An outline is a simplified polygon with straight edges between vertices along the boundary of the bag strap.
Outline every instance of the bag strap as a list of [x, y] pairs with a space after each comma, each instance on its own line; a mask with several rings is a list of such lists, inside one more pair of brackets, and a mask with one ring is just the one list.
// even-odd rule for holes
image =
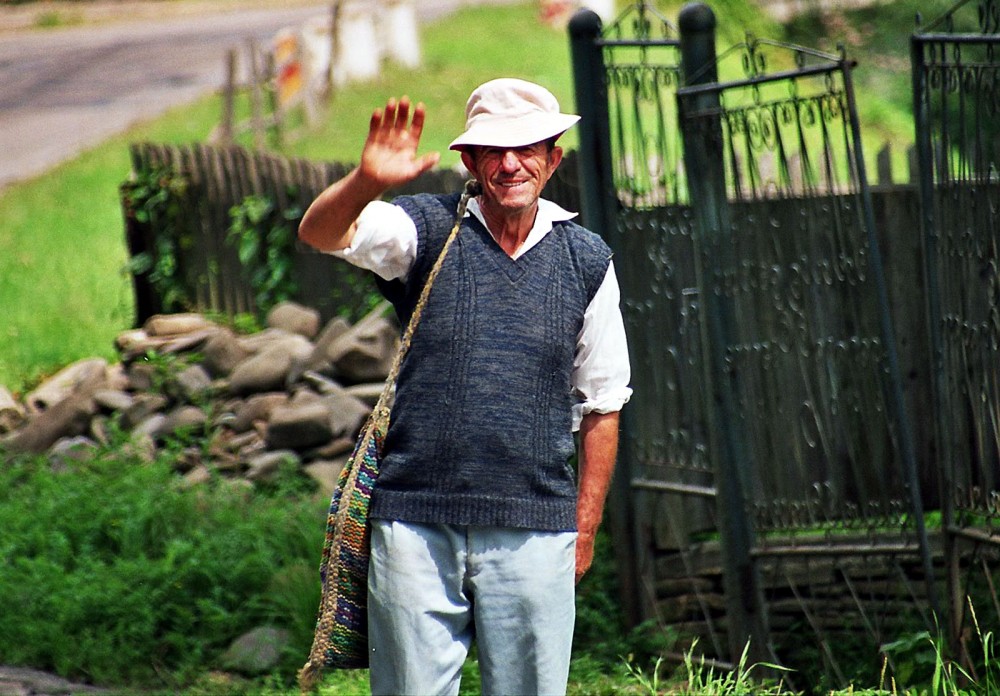
[[459, 231], [466, 212], [468, 201], [482, 192], [481, 184], [473, 178], [466, 182], [457, 207], [455, 221], [443, 247], [429, 273], [402, 337], [399, 347], [377, 403], [373, 411], [377, 418], [388, 417], [390, 401], [401, 364], [410, 346], [415, 331], [428, 301], [432, 286], [443, 265], [446, 256]]

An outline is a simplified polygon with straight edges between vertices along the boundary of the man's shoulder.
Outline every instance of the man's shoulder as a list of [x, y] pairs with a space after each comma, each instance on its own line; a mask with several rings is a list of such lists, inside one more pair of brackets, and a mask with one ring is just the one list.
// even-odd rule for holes
[[610, 259], [612, 254], [611, 249], [601, 236], [585, 227], [571, 220], [566, 220], [554, 224], [553, 228], [562, 231], [572, 248], [588, 253], [596, 254], [599, 258]]
[[459, 193], [444, 194], [438, 193], [418, 193], [398, 196], [391, 201], [405, 210], [411, 217], [415, 214], [425, 215], [430, 214], [453, 214], [458, 201], [460, 197]]

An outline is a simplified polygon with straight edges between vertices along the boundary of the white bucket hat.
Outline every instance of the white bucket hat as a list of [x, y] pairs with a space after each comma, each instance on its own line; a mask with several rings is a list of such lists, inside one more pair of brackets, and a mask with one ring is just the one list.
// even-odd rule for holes
[[468, 146], [521, 147], [543, 141], [560, 135], [576, 123], [580, 116], [560, 113], [558, 102], [552, 93], [537, 84], [514, 78], [500, 78], [485, 83], [474, 90], [468, 100], [466, 107], [466, 131], [450, 144], [450, 150], [460, 150]]

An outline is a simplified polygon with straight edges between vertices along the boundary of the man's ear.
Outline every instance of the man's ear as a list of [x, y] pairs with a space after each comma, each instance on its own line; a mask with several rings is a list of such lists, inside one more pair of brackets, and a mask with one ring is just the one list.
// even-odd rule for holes
[[558, 146], [553, 146], [549, 153], [550, 169], [554, 170], [558, 167], [563, 157], [564, 152], [562, 148]]
[[475, 164], [475, 158], [469, 150], [463, 149], [461, 152], [461, 159], [464, 165], [470, 174], [476, 175]]

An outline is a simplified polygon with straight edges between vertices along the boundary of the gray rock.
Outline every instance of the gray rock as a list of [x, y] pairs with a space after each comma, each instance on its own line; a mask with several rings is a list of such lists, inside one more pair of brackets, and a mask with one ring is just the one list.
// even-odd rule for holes
[[116, 338], [115, 345], [124, 360], [129, 361], [140, 360], [150, 353], [154, 353], [163, 355], [180, 353], [198, 349], [206, 343], [219, 329], [213, 326], [201, 330], [156, 336], [149, 335], [142, 331], [138, 332], [132, 331], [121, 334]]
[[248, 394], [279, 390], [286, 387], [287, 377], [295, 361], [307, 358], [312, 351], [312, 344], [304, 337], [287, 335], [282, 340], [274, 342], [265, 349], [240, 363], [233, 370], [229, 378], [230, 391], [235, 394]]
[[202, 315], [194, 313], [179, 313], [166, 315], [154, 315], [145, 321], [143, 328], [149, 336], [172, 336], [180, 334], [188, 334], [217, 328], [216, 324], [208, 320]]
[[290, 642], [290, 635], [287, 630], [267, 626], [254, 629], [235, 640], [220, 660], [224, 669], [248, 675], [256, 675], [268, 673], [277, 665], [283, 652]]
[[178, 373], [175, 377], [175, 381], [176, 387], [182, 396], [189, 401], [198, 399], [204, 396], [210, 389], [212, 385], [212, 381], [211, 377], [206, 369], [200, 365], [191, 365]]
[[58, 676], [29, 668], [15, 667], [3, 667], [0, 676], [0, 693], [4, 696], [21, 696], [66, 696], [88, 694], [111, 694], [108, 690], [85, 684], [71, 682]]
[[203, 366], [214, 376], [228, 376], [237, 365], [250, 356], [251, 352], [242, 345], [231, 330], [222, 328], [207, 340], [202, 349], [204, 357]]
[[324, 404], [331, 414], [333, 433], [334, 437], [345, 437], [353, 439], [357, 435], [358, 431], [371, 412], [371, 406], [352, 395], [345, 388], [323, 395]]
[[199, 430], [203, 428], [208, 419], [204, 411], [198, 407], [189, 405], [178, 408], [167, 414], [154, 434], [160, 437], [182, 431]]
[[297, 405], [290, 404], [274, 409], [267, 427], [265, 440], [270, 449], [292, 449], [299, 450], [311, 448], [328, 442], [335, 434], [333, 422], [329, 406], [322, 401], [313, 401]]
[[128, 443], [123, 447], [123, 455], [134, 457], [141, 462], [148, 463], [155, 461], [157, 451], [156, 444], [152, 436], [146, 433], [132, 431]]
[[350, 325], [344, 318], [336, 317], [328, 322], [316, 340], [313, 352], [306, 362], [305, 368], [309, 370], [325, 371], [332, 365], [331, 348], [337, 346], [337, 341], [351, 329]]
[[357, 441], [356, 437], [348, 437], [338, 437], [324, 444], [305, 453], [307, 458], [313, 460], [321, 460], [337, 458], [345, 453], [349, 454], [353, 449]]
[[0, 386], [0, 434], [4, 434], [13, 430], [20, 426], [25, 420], [26, 416], [26, 412], [23, 406], [16, 401], [10, 391], [5, 387]]
[[311, 339], [315, 337], [319, 331], [320, 315], [318, 311], [293, 302], [283, 302], [274, 306], [269, 312], [266, 318], [267, 327], [279, 329]]
[[51, 464], [55, 466], [73, 461], [81, 461], [87, 459], [97, 447], [97, 443], [86, 436], [80, 435], [79, 436], [60, 438], [49, 450], [47, 455]]
[[137, 361], [129, 364], [126, 371], [128, 379], [128, 388], [134, 391], [144, 392], [152, 389], [156, 380], [157, 370], [155, 366], [145, 361]]
[[336, 460], [316, 460], [305, 466], [304, 470], [307, 475], [317, 483], [318, 489], [318, 493], [324, 498], [330, 498], [335, 488], [341, 471], [346, 463], [347, 458], [346, 456]]
[[211, 481], [212, 475], [208, 468], [203, 464], [196, 466], [183, 475], [182, 482], [182, 487], [189, 489], [207, 484]]
[[[92, 395], [106, 384], [106, 361], [98, 360], [85, 367], [81, 368], [69, 382], [73, 383], [73, 390], [66, 396], [29, 419], [26, 425], [4, 438], [5, 444], [12, 452], [43, 453], [61, 438], [78, 436], [86, 432], [91, 418], [98, 411]], [[78, 366], [89, 361], [82, 361]]]
[[256, 354], [264, 351], [291, 338], [305, 338], [280, 329], [270, 328], [251, 334], [238, 336], [237, 341], [242, 348], [252, 354]]
[[389, 372], [398, 347], [399, 339], [398, 331], [393, 322], [380, 316], [358, 324], [340, 338], [330, 347], [329, 356], [334, 366], [334, 374], [344, 381], [352, 383], [383, 381]]
[[250, 458], [246, 475], [247, 480], [256, 482], [273, 480], [283, 464], [290, 463], [298, 467], [301, 463], [297, 454], [290, 450], [275, 450], [261, 453]]
[[135, 401], [134, 397], [125, 391], [118, 389], [100, 389], [94, 392], [94, 398], [95, 402], [100, 409], [105, 412], [116, 412], [129, 410], [133, 405]]
[[269, 420], [274, 409], [287, 404], [290, 396], [285, 392], [272, 392], [270, 393], [256, 394], [250, 397], [239, 407], [235, 409], [235, 416], [229, 426], [236, 432], [242, 433], [252, 429], [255, 422], [265, 422]]
[[384, 382], [372, 382], [354, 385], [345, 388], [345, 391], [356, 398], [373, 407], [378, 401], [386, 383]]
[[153, 413], [143, 419], [132, 428], [132, 435], [135, 437], [148, 437], [154, 441], [164, 432], [169, 432], [163, 427], [167, 420], [167, 415], [160, 413]]
[[165, 408], [169, 404], [169, 400], [162, 395], [153, 393], [144, 393], [136, 396], [133, 401], [132, 405], [121, 414], [121, 419], [123, 427], [130, 430], [134, 428], [154, 414]]
[[48, 379], [27, 395], [25, 400], [27, 409], [31, 413], [37, 413], [47, 410], [67, 398], [85, 384], [93, 385], [92, 390], [97, 388], [96, 383], [107, 381], [108, 362], [102, 358], [91, 358], [76, 362], [64, 368]]

